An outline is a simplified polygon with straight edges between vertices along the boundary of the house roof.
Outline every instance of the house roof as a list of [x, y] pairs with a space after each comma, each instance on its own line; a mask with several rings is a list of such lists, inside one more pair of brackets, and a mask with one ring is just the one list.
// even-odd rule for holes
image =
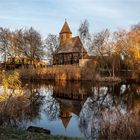
[[83, 46], [83, 45], [79, 37], [80, 36], [75, 36], [77, 37], [74, 37], [70, 40], [59, 47], [57, 51], [57, 54], [66, 53], [82, 53], [82, 47], [83, 49], [83, 53], [87, 53], [87, 52]]
[[66, 20], [60, 32], [60, 34], [64, 33], [68, 33], [72, 34], [72, 33]]

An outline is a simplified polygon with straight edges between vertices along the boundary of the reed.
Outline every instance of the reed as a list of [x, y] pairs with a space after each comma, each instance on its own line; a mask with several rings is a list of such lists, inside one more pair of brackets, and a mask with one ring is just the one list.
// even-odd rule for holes
[[54, 66], [50, 67], [37, 69], [20, 69], [20, 73], [21, 79], [34, 80], [57, 80], [55, 81], [60, 80], [80, 80], [81, 78], [81, 71], [79, 66]]
[[102, 140], [106, 139], [111, 140], [115, 139], [116, 140], [127, 140], [125, 139], [130, 140], [136, 140], [140, 139], [140, 130], [139, 119], [139, 115], [132, 114], [128, 117], [127, 115], [122, 117], [118, 120], [114, 121], [110, 121], [110, 120], [102, 122], [101, 125], [101, 130], [99, 135], [99, 139]]

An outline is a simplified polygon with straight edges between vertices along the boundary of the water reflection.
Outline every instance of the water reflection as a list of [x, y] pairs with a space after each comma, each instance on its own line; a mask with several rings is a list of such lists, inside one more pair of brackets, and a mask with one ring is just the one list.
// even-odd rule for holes
[[139, 129], [140, 127], [138, 123], [139, 123], [140, 113], [140, 99], [136, 99], [137, 93], [135, 92], [137, 87], [136, 87], [132, 85], [125, 85], [117, 84], [119, 85], [103, 86], [95, 86], [93, 90], [93, 94], [90, 96], [88, 98], [84, 104], [80, 113], [79, 119], [80, 117], [79, 125], [81, 132], [84, 133], [85, 137], [91, 139], [97, 139], [95, 138], [106, 139], [136, 139], [140, 134]]
[[8, 99], [1, 102], [0, 103], [0, 125], [4, 127], [24, 127], [27, 123], [31, 121], [35, 121], [39, 119], [40, 119], [41, 106], [43, 105], [44, 97], [46, 96], [42, 96], [40, 93], [40, 89], [37, 88], [32, 85], [29, 85], [31, 86], [25, 88], [25, 90], [23, 89], [25, 94], [21, 96], [16, 96], [8, 98]]
[[[23, 84], [25, 96], [15, 99], [10, 99], [3, 103], [0, 103], [1, 108], [0, 113], [0, 125], [15, 127], [27, 126], [30, 124], [36, 125], [41, 127], [45, 127], [51, 130], [53, 134], [61, 134], [65, 135], [72, 136], [84, 137], [88, 139], [127, 139], [136, 139], [140, 138], [140, 100], [140, 86], [135, 84], [100, 84], [88, 82], [51, 82], [46, 83], [29, 83]], [[6, 106], [2, 107], [4, 103]], [[62, 126], [63, 127], [65, 131], [62, 130]], [[68, 132], [66, 135], [66, 131]]]

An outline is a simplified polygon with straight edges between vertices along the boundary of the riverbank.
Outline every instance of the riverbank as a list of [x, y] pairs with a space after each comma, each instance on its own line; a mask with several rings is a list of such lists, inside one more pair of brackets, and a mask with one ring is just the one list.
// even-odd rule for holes
[[50, 135], [43, 133], [29, 132], [25, 130], [12, 128], [0, 128], [0, 140], [65, 140], [63, 139], [70, 140], [83, 140], [80, 138], [76, 138], [61, 136], [56, 136]]
[[[136, 72], [134, 73], [130, 71], [122, 71], [120, 72], [120, 76], [110, 76], [105, 72], [99, 74], [96, 69], [96, 67], [95, 65], [91, 65], [87, 67], [81, 67], [78, 65], [60, 65], [56, 66], [51, 66], [43, 68], [39, 68], [35, 69], [31, 68], [25, 69], [27, 68], [16, 69], [20, 76], [20, 79], [24, 81], [26, 80], [29, 81], [44, 81], [48, 80], [57, 81], [85, 81], [102, 82], [106, 82], [110, 83], [111, 82], [140, 82], [140, 72]], [[6, 74], [7, 76], [13, 73], [16, 70], [9, 70], [5, 72], [5, 76]], [[3, 72], [1, 70], [0, 75], [0, 79], [2, 79]]]
[[81, 67], [77, 65], [67, 65], [63, 66], [61, 65], [59, 66], [53, 66], [45, 68], [37, 69], [19, 69], [20, 76], [22, 80], [36, 81], [43, 80], [52, 80], [56, 81], [60, 80], [67, 81], [86, 81], [103, 82], [121, 82], [122, 79], [118, 77], [105, 76], [103, 77], [99, 75], [96, 71], [96, 67], [94, 65], [89, 67]]

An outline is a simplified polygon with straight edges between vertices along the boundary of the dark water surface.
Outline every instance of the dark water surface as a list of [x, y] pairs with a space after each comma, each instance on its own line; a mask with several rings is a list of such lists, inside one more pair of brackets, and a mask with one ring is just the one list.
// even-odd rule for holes
[[[89, 139], [104, 138], [108, 138], [104, 135], [107, 135], [111, 138], [113, 134], [120, 135], [124, 131], [128, 137], [132, 137], [139, 138], [140, 134], [139, 126], [140, 122], [140, 85], [136, 84], [122, 84], [124, 83], [116, 84], [109, 84], [105, 83], [103, 84], [87, 82], [47, 82], [43, 83], [23, 83], [23, 89], [25, 94], [29, 95], [28, 100], [24, 98], [19, 99], [16, 103], [12, 105], [10, 110], [11, 114], [6, 113], [4, 117], [1, 114], [1, 125], [12, 127], [21, 127], [26, 128], [31, 125], [49, 129], [53, 135], [62, 135], [76, 137], [80, 137]], [[124, 138], [121, 135], [120, 138]]]

